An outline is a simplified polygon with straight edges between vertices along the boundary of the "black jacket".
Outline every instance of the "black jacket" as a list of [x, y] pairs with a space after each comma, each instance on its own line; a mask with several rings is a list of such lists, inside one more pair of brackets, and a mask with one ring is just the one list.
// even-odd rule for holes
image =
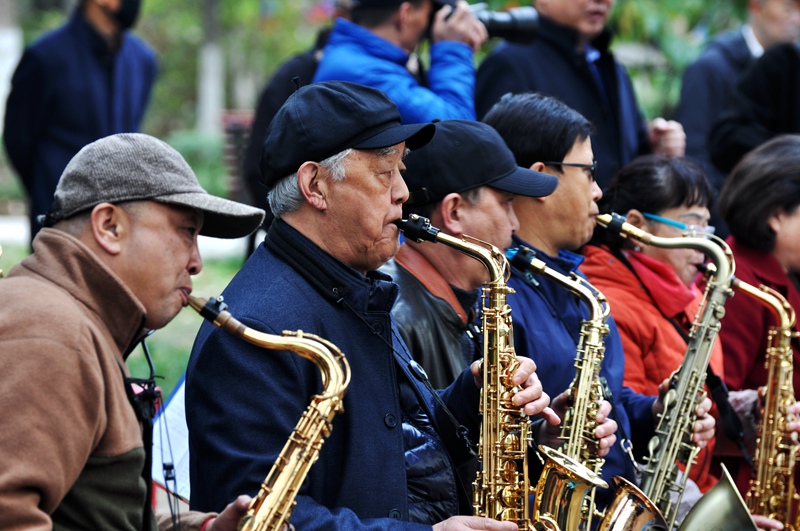
[[417, 251], [404, 244], [396, 257], [380, 269], [393, 278], [400, 288], [398, 298], [392, 310], [392, 314], [403, 338], [415, 360], [423, 366], [434, 388], [441, 389], [450, 385], [469, 364], [483, 355], [478, 343], [481, 330], [467, 322], [467, 316], [456, 300], [452, 289], [435, 269]]
[[675, 120], [683, 125], [686, 135], [686, 155], [701, 163], [718, 191], [724, 182], [726, 174], [713, 166], [707, 145], [707, 139], [713, 123], [730, 104], [739, 77], [754, 60], [740, 27], [719, 35], [711, 41], [698, 58], [685, 70], [682, 81], [680, 102], [676, 110]]
[[478, 70], [476, 86], [476, 109], [480, 119], [505, 93], [520, 93], [534, 91], [554, 96], [581, 113], [594, 124], [596, 130], [592, 137], [592, 148], [599, 163], [597, 181], [601, 188], [605, 188], [614, 174], [625, 164], [638, 155], [651, 152], [646, 124], [637, 104], [634, 92], [627, 72], [616, 60], [609, 48], [612, 35], [606, 30], [591, 43], [601, 54], [596, 63], [608, 97], [604, 95], [597, 83], [584, 54], [576, 52], [577, 32], [569, 27], [559, 25], [543, 16], [540, 20], [540, 32], [538, 38], [529, 44], [503, 43], [485, 59]]
[[737, 86], [731, 106], [713, 126], [709, 139], [709, 147], [714, 164], [723, 171], [730, 171], [747, 152], [777, 135], [784, 134], [800, 133], [800, 49], [797, 44], [787, 43], [771, 47], [743, 75]]

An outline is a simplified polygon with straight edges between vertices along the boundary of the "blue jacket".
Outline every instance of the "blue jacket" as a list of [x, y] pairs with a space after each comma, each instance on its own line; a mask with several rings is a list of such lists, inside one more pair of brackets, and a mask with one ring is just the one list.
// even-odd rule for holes
[[[330, 340], [345, 353], [353, 373], [344, 402], [344, 413], [335, 416], [331, 433], [298, 496], [290, 522], [303, 531], [328, 530], [430, 529], [430, 525], [410, 523], [400, 393], [411, 386], [418, 403], [437, 428], [433, 438], [437, 451], [450, 460], [453, 470], [470, 457], [465, 444], [456, 437], [455, 428], [422, 384], [412, 376], [407, 364], [410, 356], [389, 313], [398, 289], [388, 276], [374, 271], [365, 277], [324, 252], [280, 219], [272, 223], [266, 243], [259, 246], [223, 293], [233, 315], [249, 326], [271, 334], [301, 329]], [[320, 372], [314, 364], [293, 353], [260, 349], [206, 323], [200, 330], [188, 366], [186, 380], [186, 406], [190, 448], [192, 507], [220, 510], [240, 493], [255, 494], [313, 396], [321, 391]], [[441, 396], [455, 416], [477, 437], [479, 427], [478, 392], [471, 374], [466, 370]], [[288, 264], [269, 243], [279, 238], [291, 242], [290, 261], [302, 255], [315, 265]], [[469, 502], [463, 497], [462, 512], [469, 512]]]
[[356, 24], [340, 18], [335, 23], [313, 81], [340, 80], [353, 82], [380, 89], [397, 105], [403, 123], [420, 123], [440, 119], [475, 119], [474, 99], [475, 70], [472, 50], [467, 44], [453, 41], [435, 42], [430, 49], [431, 64], [427, 73], [428, 87], [422, 86], [405, 67], [410, 55], [399, 47]]
[[[546, 278], [512, 269], [512, 276], [507, 284], [517, 292], [507, 297], [512, 310], [516, 354], [533, 358], [537, 366], [537, 372], [545, 390], [553, 398], [567, 389], [575, 376], [574, 362], [582, 321], [590, 317], [587, 307], [577, 296]], [[606, 379], [612, 393], [613, 417], [629, 437], [635, 437], [633, 446], [643, 452], [645, 443], [654, 432], [654, 423], [651, 408], [655, 398], [635, 393], [622, 385], [625, 360], [619, 333], [612, 317], [608, 319], [610, 331], [606, 339], [606, 347], [601, 372]], [[617, 442], [608, 455], [602, 470], [602, 476], [607, 481], [615, 474], [635, 482], [633, 465], [621, 446], [621, 433], [617, 432]], [[583, 276], [578, 267], [583, 259], [580, 255], [564, 251], [560, 252], [558, 257], [550, 257], [514, 235], [513, 247], [523, 246], [534, 249], [539, 259], [558, 272], [567, 275], [573, 272]]]
[[39, 228], [34, 220], [37, 215], [46, 213], [50, 206], [57, 183], [69, 160], [85, 145], [110, 134], [138, 131], [147, 106], [157, 69], [155, 55], [146, 43], [128, 31], [122, 34], [121, 49], [115, 54], [110, 52], [103, 38], [89, 25], [77, 8], [67, 23], [46, 35], [26, 49], [12, 79], [11, 91], [7, 102], [3, 140], [10, 160], [20, 177], [29, 197], [32, 228]]
[[591, 43], [601, 54], [595, 64], [604, 82], [605, 91], [601, 90], [584, 55], [575, 51], [577, 34], [573, 29], [557, 24], [541, 16], [539, 37], [530, 44], [501, 43], [481, 64], [477, 74], [476, 97], [477, 114], [482, 118], [505, 93], [539, 92], [554, 96], [582, 114], [594, 124], [596, 133], [592, 135], [592, 145], [598, 164], [597, 184], [604, 189], [619, 169], [636, 156], [651, 151], [646, 124], [637, 104], [634, 92], [626, 70], [617, 62], [609, 48], [610, 34], [605, 32]]

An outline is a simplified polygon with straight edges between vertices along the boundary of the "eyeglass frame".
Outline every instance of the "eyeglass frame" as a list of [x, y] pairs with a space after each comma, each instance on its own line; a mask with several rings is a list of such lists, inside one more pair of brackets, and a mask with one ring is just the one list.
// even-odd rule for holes
[[650, 220], [668, 225], [679, 229], [685, 232], [694, 233], [701, 233], [709, 235], [713, 235], [715, 232], [715, 227], [711, 225], [704, 226], [696, 225], [691, 225], [681, 222], [646, 212], [642, 212], [643, 217]]
[[591, 165], [587, 164], [576, 163], [560, 162], [550, 161], [541, 163], [552, 166], [562, 166], [573, 167], [590, 170], [590, 176], [593, 182], [596, 180], [596, 176], [598, 161], [595, 159]]

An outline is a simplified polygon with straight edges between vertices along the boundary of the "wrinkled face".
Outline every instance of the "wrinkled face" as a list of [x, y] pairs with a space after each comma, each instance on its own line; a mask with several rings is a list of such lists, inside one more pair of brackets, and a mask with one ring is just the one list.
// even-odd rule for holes
[[486, 241], [501, 249], [510, 247], [512, 234], [519, 228], [519, 223], [512, 207], [512, 202], [514, 198], [514, 194], [489, 187], [481, 187], [477, 201], [473, 204], [466, 203], [459, 213], [464, 230], [464, 234]]
[[789, 213], [781, 212], [771, 217], [768, 221], [770, 226], [776, 235], [775, 245], [772, 252], [784, 269], [791, 272], [796, 272], [800, 271], [800, 206]]
[[778, 43], [796, 41], [800, 36], [800, 0], [755, 0], [755, 9], [752, 20], [754, 30], [760, 39], [764, 40], [763, 44], [765, 48]]
[[[660, 248], [649, 245], [642, 245], [641, 252], [670, 266], [686, 286], [694, 284], [698, 272], [697, 266], [705, 262], [705, 257], [702, 252], [691, 249], [670, 249]], [[690, 207], [683, 206], [666, 209], [655, 214], [664, 218], [682, 223], [686, 225], [693, 225], [707, 227], [710, 216], [708, 208], [695, 205]], [[671, 238], [681, 237], [684, 231], [680, 228], [656, 221], [647, 219], [642, 229], [656, 236]]]
[[593, 39], [601, 33], [611, 15], [614, 0], [539, 0], [535, 5], [540, 12], [559, 23], [574, 28], [587, 41]]
[[328, 189], [326, 219], [329, 224], [325, 231], [333, 238], [327, 246], [336, 257], [354, 269], [363, 273], [376, 269], [392, 258], [399, 248], [399, 229], [392, 223], [402, 217], [402, 204], [408, 197], [408, 190], [400, 172], [406, 170], [402, 160], [405, 147], [405, 142], [384, 150], [355, 150], [347, 157], [346, 176], [342, 181], [331, 183]]
[[[599, 211], [597, 204], [603, 193], [593, 178], [590, 169], [568, 166], [545, 166], [544, 171], [558, 177], [558, 184], [554, 192], [547, 199], [548, 217], [549, 221], [545, 236], [549, 241], [551, 248], [548, 254], [554, 254], [552, 250], [576, 250], [589, 241], [593, 233]], [[592, 165], [594, 159], [590, 138], [582, 140], [578, 139], [561, 162], [573, 164]]]
[[192, 289], [192, 276], [200, 272], [202, 265], [197, 243], [197, 238], [203, 222], [203, 214], [193, 209], [149, 201], [137, 202], [130, 214], [131, 231], [124, 250], [127, 267], [121, 277], [146, 309], [146, 328], [157, 329], [169, 323], [188, 302], [188, 296]]

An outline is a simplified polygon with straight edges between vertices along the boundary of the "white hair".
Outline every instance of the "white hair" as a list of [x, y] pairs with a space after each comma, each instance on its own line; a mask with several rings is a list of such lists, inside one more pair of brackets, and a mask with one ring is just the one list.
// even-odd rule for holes
[[[278, 181], [268, 194], [269, 207], [276, 218], [297, 210], [305, 200], [299, 188], [297, 172]], [[355, 149], [349, 148], [319, 162], [320, 166], [328, 172], [331, 179], [335, 182], [343, 181], [346, 176], [348, 157]], [[374, 153], [381, 157], [395, 154], [398, 150], [393, 146], [374, 150]], [[410, 150], [406, 149], [404, 153], [404, 157]]]
[[[276, 184], [268, 194], [268, 200], [270, 208], [276, 219], [282, 215], [296, 211], [305, 200], [300, 190], [298, 182], [298, 175], [295, 173], [280, 180]], [[325, 159], [319, 163], [330, 175], [331, 179], [336, 182], [343, 181], [346, 175], [347, 163], [347, 158], [353, 150], [351, 147], [345, 150]]]

